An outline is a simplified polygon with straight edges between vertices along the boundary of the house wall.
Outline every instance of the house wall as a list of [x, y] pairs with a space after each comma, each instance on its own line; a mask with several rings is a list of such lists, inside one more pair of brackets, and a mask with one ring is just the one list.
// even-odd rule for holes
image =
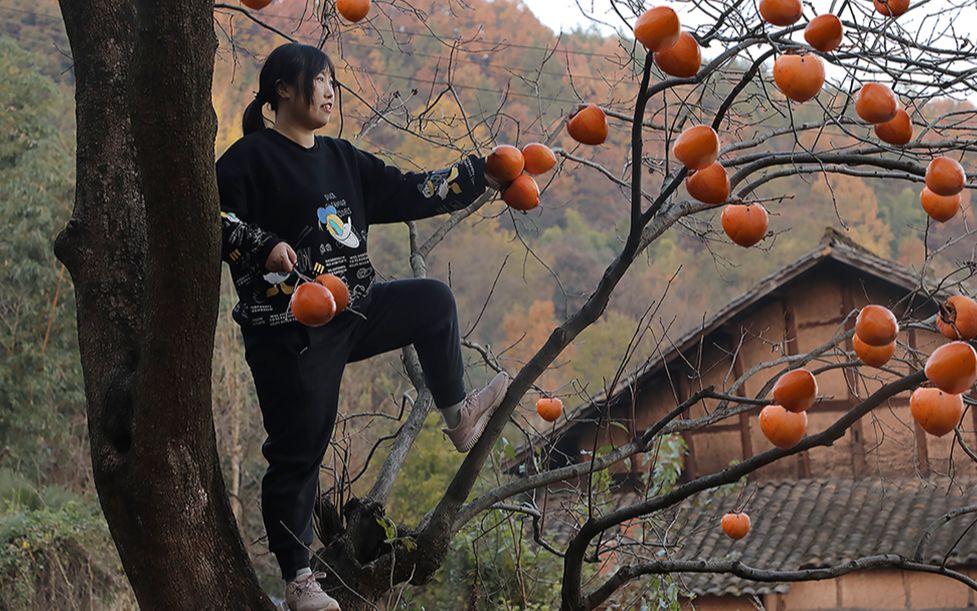
[[[785, 594], [767, 594], [759, 597], [765, 609], [772, 611], [808, 611], [828, 609], [844, 610], [885, 609], [960, 609], [977, 606], [977, 595], [961, 582], [944, 576], [906, 571], [881, 570], [852, 573], [835, 579], [791, 584]], [[758, 608], [752, 597], [712, 596], [683, 601], [682, 609], [704, 611], [754, 611]], [[964, 568], [963, 572], [977, 578], [977, 570]]]
[[[636, 431], [643, 431], [697, 390], [712, 385], [719, 391], [755, 396], [785, 368], [775, 360], [817, 349], [843, 330], [844, 316], [870, 302], [890, 306], [900, 318], [905, 314], [905, 292], [830, 261], [802, 275], [712, 333], [644, 385], [634, 405], [614, 415], [625, 427], [606, 425], [598, 432], [594, 426], [581, 437], [581, 447], [588, 450], [594, 447], [594, 435], [598, 436], [597, 447], [626, 443]], [[970, 460], [958, 447], [951, 453], [953, 434], [938, 438], [923, 434], [910, 416], [908, 392], [895, 397], [858, 422], [838, 442], [762, 467], [750, 479], [767, 480], [801, 477], [862, 477], [874, 475], [910, 475], [932, 471], [947, 474], [952, 460], [957, 468], [966, 468]], [[830, 367], [817, 373], [821, 402], [808, 411], [808, 433], [823, 431], [853, 405], [887, 383], [910, 371], [909, 361], [919, 368], [927, 353], [946, 341], [939, 335], [922, 330], [901, 331], [895, 359], [887, 366], [897, 373], [890, 373], [862, 365], [856, 374], [832, 366], [854, 358], [851, 353], [830, 352], [805, 365], [812, 370]], [[716, 471], [772, 447], [759, 429], [758, 410], [711, 424], [708, 428], [687, 434], [686, 478]], [[716, 410], [717, 400], [705, 400], [690, 408], [684, 418], [702, 418]], [[965, 440], [977, 449], [976, 415], [968, 412], [963, 427]], [[614, 472], [648, 470], [647, 456], [620, 466]], [[739, 391], [731, 389], [737, 378], [753, 371]], [[936, 310], [930, 305], [913, 313], [916, 318], [930, 315]], [[852, 317], [846, 328], [855, 325]]]
[[[871, 302], [890, 306], [901, 319], [907, 313], [900, 303], [906, 293], [835, 263], [811, 270], [730, 321], [643, 383], [633, 405], [612, 415], [626, 427], [592, 427], [581, 436], [581, 448], [622, 444], [654, 423], [697, 390], [713, 384], [718, 391], [756, 397], [785, 366], [771, 361], [817, 349], [845, 328], [845, 315]], [[911, 418], [908, 391], [889, 400], [862, 419], [834, 444], [768, 465], [749, 477], [753, 482], [804, 477], [857, 478], [951, 472], [971, 473], [974, 465], [959, 447], [953, 448], [953, 434], [938, 438], [923, 433]], [[684, 603], [682, 608], [724, 611], [757, 609], [756, 601], [769, 610], [842, 609], [946, 609], [977, 606], [976, 594], [958, 581], [935, 575], [898, 571], [871, 571], [850, 574], [837, 579], [792, 584], [786, 593], [765, 595], [758, 599], [732, 596], [700, 597]], [[824, 431], [846, 411], [886, 383], [922, 366], [927, 354], [947, 340], [936, 334], [918, 329], [901, 331], [895, 359], [886, 366], [892, 373], [861, 365], [855, 375], [836, 368], [818, 372], [820, 403], [808, 410], [808, 433]], [[686, 478], [713, 472], [772, 447], [759, 430], [758, 408], [717, 421], [704, 430], [685, 435], [689, 450], [686, 460]], [[853, 360], [849, 341], [843, 352], [832, 351], [805, 365], [814, 370]], [[965, 441], [977, 450], [977, 410], [969, 410], [962, 427]], [[682, 417], [699, 419], [713, 412], [717, 402], [709, 400], [695, 405]], [[646, 455], [615, 471], [645, 472], [652, 467]], [[608, 554], [604, 574], [618, 567], [615, 554]], [[731, 388], [735, 380], [752, 371], [740, 390]], [[936, 310], [915, 310], [913, 318], [926, 318]], [[969, 575], [977, 578], [977, 570], [966, 570]]]

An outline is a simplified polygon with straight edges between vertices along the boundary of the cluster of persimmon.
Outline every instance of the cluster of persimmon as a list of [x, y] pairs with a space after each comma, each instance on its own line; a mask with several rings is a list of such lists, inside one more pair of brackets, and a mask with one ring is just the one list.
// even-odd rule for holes
[[[962, 394], [972, 390], [977, 379], [977, 352], [968, 341], [977, 338], [977, 302], [962, 294], [948, 299], [940, 308], [935, 325], [943, 336], [952, 341], [935, 349], [926, 361], [924, 372], [931, 387], [917, 388], [910, 397], [911, 415], [924, 431], [935, 436], [942, 436], [952, 432], [959, 422], [965, 409]], [[794, 369], [781, 376], [772, 389], [774, 403], [763, 408], [759, 416], [760, 430], [775, 447], [786, 449], [795, 446], [806, 433], [807, 419], [806, 411], [817, 401], [818, 387], [814, 375], [806, 369]], [[881, 368], [893, 357], [899, 329], [898, 318], [887, 308], [875, 304], [862, 307], [856, 319], [853, 340], [854, 351], [864, 364]], [[722, 519], [722, 527], [728, 536], [738, 540], [747, 534], [750, 525], [749, 517], [742, 513], [726, 513]]]
[[[701, 64], [701, 50], [694, 36], [682, 30], [677, 13], [667, 6], [657, 6], [646, 11], [637, 20], [634, 30], [635, 38], [651, 53], [656, 64], [666, 75], [688, 78], [697, 75]], [[718, 136], [705, 125], [686, 129], [675, 143], [692, 152], [693, 163], [684, 162], [690, 174], [684, 183], [690, 197], [707, 204], [721, 204], [730, 197], [730, 184], [726, 170], [711, 154], [714, 146], [718, 151]], [[888, 144], [900, 146], [907, 144], [913, 137], [912, 120], [890, 88], [882, 83], [865, 83], [856, 96], [856, 114], [872, 126], [878, 138]], [[823, 59], [803, 48], [789, 50], [778, 57], [773, 67], [773, 78], [778, 89], [791, 100], [802, 104], [816, 97], [824, 86], [825, 72]], [[922, 208], [935, 220], [943, 222], [953, 217], [959, 208], [966, 177], [960, 163], [945, 157], [932, 160], [926, 172], [926, 186], [921, 195]], [[746, 205], [732, 204], [724, 208], [721, 218], [723, 229], [732, 241], [746, 248], [758, 243], [766, 233], [768, 222], [766, 210], [759, 204]], [[804, 38], [810, 47], [822, 53], [832, 53], [843, 43], [844, 28], [840, 18], [830, 13], [813, 18], [804, 29]], [[761, 17], [770, 24], [783, 27], [793, 25], [802, 17], [801, 0], [760, 0], [759, 9]], [[909, 9], [909, 0], [874, 0], [875, 9], [883, 16], [897, 17]], [[699, 163], [704, 159], [711, 159], [710, 163]]]
[[856, 320], [853, 342], [854, 351], [864, 364], [881, 369], [892, 357], [896, 347], [896, 340], [899, 330], [898, 322], [895, 316], [889, 309], [879, 305], [867, 305], [861, 309]]
[[[727, 200], [730, 194], [730, 183], [726, 169], [718, 160], [720, 145], [719, 136], [710, 125], [697, 125], [685, 129], [676, 140], [672, 149], [673, 156], [684, 165], [690, 173], [685, 181], [685, 188], [691, 196], [699, 201], [709, 204], [719, 204]], [[768, 229], [768, 217], [766, 209], [759, 203], [750, 204], [729, 204], [724, 207], [721, 217], [721, 223], [726, 234], [735, 243], [744, 247], [753, 246], [763, 239]]]
[[332, 274], [321, 274], [315, 278], [315, 282], [300, 282], [293, 293], [289, 303], [292, 314], [298, 322], [310, 327], [320, 327], [328, 323], [338, 314], [342, 312], [347, 308], [349, 300], [349, 293], [348, 288], [341, 278]]
[[968, 341], [977, 335], [977, 305], [971, 299], [957, 295], [955, 306], [955, 320], [948, 324], [943, 318], [947, 311], [943, 308], [937, 319], [937, 327], [945, 337], [956, 340], [937, 347], [927, 359], [924, 370], [927, 378], [932, 387], [918, 388], [911, 394], [910, 405], [912, 416], [927, 433], [937, 436], [943, 436], [953, 431], [961, 419], [964, 409], [963, 394], [970, 391], [977, 380], [977, 352]]
[[948, 157], [939, 157], [932, 160], [928, 165], [925, 176], [925, 186], [921, 193], [921, 205], [925, 212], [933, 219], [939, 222], [946, 222], [955, 216], [961, 205], [962, 193], [966, 180], [966, 175], [960, 163]]
[[[926, 431], [939, 436], [951, 431], [959, 421], [963, 405], [961, 393], [972, 387], [977, 377], [977, 352], [965, 341], [977, 335], [977, 303], [965, 296], [956, 296], [944, 304], [936, 324], [944, 335], [956, 341], [936, 349], [927, 362], [926, 375], [935, 388], [919, 388], [911, 398], [912, 414]], [[781, 376], [772, 389], [774, 403], [763, 408], [759, 417], [761, 431], [774, 446], [787, 449], [796, 445], [806, 433], [807, 411], [817, 400], [818, 389], [815, 377], [808, 369], [795, 369]], [[720, 148], [719, 136], [712, 127], [698, 124], [683, 131], [673, 145], [672, 154], [690, 172], [684, 184], [690, 196], [703, 203], [719, 205], [730, 198], [730, 182], [725, 168], [717, 161]], [[640, 15], [634, 30], [636, 39], [652, 53], [655, 63], [666, 74], [678, 77], [695, 77], [701, 64], [701, 51], [693, 35], [681, 31], [678, 16], [669, 7], [657, 6]], [[900, 147], [911, 141], [913, 134], [911, 118], [890, 88], [882, 83], [865, 83], [856, 96], [855, 112], [864, 122], [871, 124], [878, 139]], [[899, 328], [895, 316], [886, 308], [872, 304], [862, 309], [855, 324], [854, 351], [867, 366], [882, 367], [893, 355]], [[815, 98], [823, 87], [826, 73], [821, 57], [802, 49], [786, 51], [774, 63], [773, 76], [776, 86], [790, 100], [801, 104]], [[933, 158], [926, 172], [926, 185], [921, 198], [922, 207], [933, 219], [943, 222], [955, 216], [966, 180], [962, 166], [952, 158]], [[753, 246], [765, 236], [769, 224], [766, 210], [759, 204], [725, 206], [721, 218], [724, 231], [733, 242], [745, 247]], [[814, 50], [830, 54], [842, 44], [845, 30], [839, 17], [826, 13], [811, 20], [805, 28], [804, 39]], [[791, 26], [802, 17], [801, 0], [760, 0], [759, 9], [762, 19], [776, 26]], [[744, 538], [750, 529], [750, 518], [744, 513], [726, 513], [722, 518], [722, 528], [732, 539]], [[908, 9], [909, 0], [874, 0], [875, 9], [884, 16], [898, 17]]]
[[[962, 394], [969, 391], [977, 381], [977, 353], [968, 341], [977, 337], [977, 302], [963, 294], [949, 298], [941, 307], [936, 320], [936, 327], [945, 338], [955, 341], [940, 346], [930, 354], [923, 370], [931, 387], [922, 387], [915, 390], [910, 397], [911, 414], [925, 432], [937, 436], [943, 436], [954, 430], [962, 415], [964, 404]], [[890, 310], [878, 305], [868, 305], [861, 310], [856, 321], [853, 341], [855, 353], [867, 365], [881, 367], [892, 357], [899, 328], [896, 318]]]
[[[657, 6], [646, 11], [639, 17], [634, 28], [635, 37], [653, 56], [653, 60], [662, 72], [671, 76], [683, 78], [695, 77], [701, 67], [701, 50], [693, 34], [682, 30], [678, 16], [673, 9], [666, 6]], [[673, 156], [684, 165], [689, 173], [684, 185], [690, 196], [703, 203], [717, 205], [729, 200], [731, 187], [727, 171], [718, 159], [721, 142], [713, 126], [697, 125], [685, 129], [676, 140], [672, 150]], [[766, 235], [768, 224], [767, 211], [759, 204], [732, 204], [725, 207], [721, 219], [724, 230], [732, 241], [746, 248], [757, 243]]]
[[814, 374], [805, 368], [790, 370], [779, 378], [772, 389], [774, 403], [763, 408], [759, 415], [760, 430], [772, 444], [779, 448], [786, 449], [795, 446], [805, 434], [808, 421], [806, 410], [816, 403], [818, 392], [818, 386]]
[[[682, 29], [677, 13], [669, 6], [656, 6], [641, 14], [634, 26], [634, 36], [653, 56], [654, 62], [663, 73], [678, 78], [694, 78], [701, 66], [701, 49], [694, 35]], [[871, 81], [863, 85], [856, 95], [855, 114], [872, 126], [877, 137], [888, 144], [902, 147], [914, 137], [911, 118], [889, 86]], [[920, 203], [925, 212], [937, 222], [946, 222], [955, 216], [960, 207], [966, 175], [957, 160], [941, 157], [932, 160], [927, 169]], [[785, 50], [774, 62], [773, 79], [778, 89], [790, 100], [803, 103], [816, 97], [824, 86], [825, 72], [823, 60], [805, 48]], [[734, 243], [747, 247], [756, 245], [767, 232], [768, 214], [761, 204], [731, 204], [724, 208], [721, 219], [724, 231]], [[701, 167], [686, 166], [690, 173], [684, 184], [690, 196], [704, 203], [718, 205], [730, 198], [730, 183], [725, 167], [715, 159]], [[608, 125], [605, 113], [595, 103], [581, 106], [567, 121], [567, 130], [571, 137], [582, 144], [601, 145], [608, 136]], [[844, 41], [844, 26], [836, 15], [825, 13], [810, 20], [804, 30], [804, 38], [811, 49], [824, 53], [834, 52]], [[803, 17], [801, 0], [761, 0], [758, 11], [765, 22], [781, 27], [791, 26]], [[538, 206], [538, 186], [532, 178], [516, 176], [503, 198], [512, 207], [525, 211]], [[348, 20], [356, 23], [365, 18], [370, 10], [371, 0], [336, 0], [336, 10]], [[876, 11], [886, 17], [897, 18], [909, 9], [909, 0], [873, 0]], [[271, 0], [241, 0], [249, 8], [259, 10], [270, 4]], [[686, 139], [693, 146], [706, 142], [707, 135], [700, 131]]]
[[548, 146], [540, 143], [530, 143], [521, 150], [511, 145], [498, 145], [486, 159], [486, 173], [491, 177], [504, 186], [502, 193], [503, 200], [512, 208], [522, 211], [528, 211], [538, 206], [540, 193], [538, 185], [532, 176], [542, 174], [553, 169], [557, 162], [556, 156]]
[[[880, 83], [867, 83], [859, 91], [856, 98], [856, 112], [861, 119], [873, 125], [876, 135], [882, 140], [890, 144], [901, 146], [906, 144], [912, 139], [913, 131], [912, 122], [906, 110], [902, 108], [897, 97], [888, 86]], [[936, 157], [929, 162], [925, 175], [925, 186], [921, 193], [920, 202], [923, 209], [931, 218], [939, 222], [946, 222], [955, 216], [960, 207], [966, 176], [960, 162], [948, 157]]]
[[968, 342], [956, 341], [937, 347], [926, 361], [925, 374], [932, 387], [920, 387], [911, 394], [910, 405], [912, 416], [927, 433], [937, 436], [942, 436], [952, 432], [959, 422], [964, 408], [962, 393], [967, 392], [977, 380], [977, 353]]

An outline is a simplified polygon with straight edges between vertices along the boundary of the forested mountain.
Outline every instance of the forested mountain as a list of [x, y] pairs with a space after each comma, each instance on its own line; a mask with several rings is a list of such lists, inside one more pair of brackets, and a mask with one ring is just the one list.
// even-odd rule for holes
[[[439, 3], [423, 0], [409, 3], [417, 12], [385, 7], [368, 25], [352, 28], [331, 14], [327, 21], [333, 36], [323, 44], [337, 66], [339, 80], [349, 89], [342, 94], [342, 118], [324, 132], [346, 138], [406, 169], [434, 168], [473, 150], [485, 154], [495, 143], [542, 141], [603, 165], [616, 176], [628, 178], [630, 124], [613, 120], [610, 141], [602, 147], [575, 149], [562, 127], [567, 113], [582, 101], [593, 101], [628, 116], [637, 80], [632, 74], [630, 42], [579, 31], [557, 37], [518, 2]], [[675, 329], [686, 328], [758, 278], [812, 246], [828, 225], [847, 228], [852, 238], [878, 254], [909, 264], [920, 263], [925, 217], [916, 202], [918, 187], [907, 183], [839, 176], [808, 175], [771, 181], [756, 193], [758, 198], [785, 198], [768, 206], [774, 217], [770, 227], [778, 236], [761, 252], [743, 251], [718, 238], [718, 212], [710, 224], [675, 231], [649, 253], [649, 265], [637, 266], [609, 309], [636, 320], [681, 266], [670, 293], [677, 303]], [[488, 307], [474, 335], [497, 344], [505, 338], [504, 314], [527, 311], [535, 301], [553, 301], [557, 316], [588, 294], [620, 244], [628, 204], [622, 189], [597, 172], [570, 161], [546, 187], [541, 208], [527, 215], [511, 215], [499, 203], [486, 210], [486, 220], [457, 231], [435, 250], [432, 274], [451, 279], [464, 321], [474, 321], [488, 292], [484, 289], [509, 253], [508, 271], [520, 267], [520, 274], [504, 274], [493, 296], [506, 307]], [[259, 60], [286, 39], [258, 26], [234, 10], [220, 10], [215, 19], [220, 45], [214, 84], [214, 106], [219, 118], [218, 154], [240, 135], [240, 115], [256, 90]], [[54, 1], [3, 0], [4, 31], [25, 48], [39, 53], [43, 72], [64, 82], [69, 80], [67, 49]], [[318, 43], [321, 31], [305, 3], [281, 1], [256, 14], [270, 25], [304, 42]], [[403, 230], [379, 231], [372, 258], [390, 276], [407, 275]], [[742, 141], [786, 125], [784, 110], [758, 104], [754, 116], [735, 116], [729, 121]], [[655, 100], [646, 115], [654, 121], [680, 108], [681, 100]], [[933, 245], [956, 234], [956, 225], [929, 231]], [[708, 91], [698, 103], [706, 108], [719, 105], [723, 91]], [[795, 121], [818, 116], [816, 106], [794, 107]], [[944, 113], [952, 104], [919, 110], [923, 115]], [[648, 154], [660, 154], [665, 143], [646, 142]]]

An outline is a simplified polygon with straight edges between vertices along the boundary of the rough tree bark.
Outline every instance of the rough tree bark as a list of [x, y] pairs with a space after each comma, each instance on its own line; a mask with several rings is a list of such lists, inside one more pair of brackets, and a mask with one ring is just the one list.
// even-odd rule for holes
[[60, 2], [75, 64], [77, 129], [77, 187], [73, 216], [56, 240], [55, 253], [71, 273], [77, 297], [79, 342], [84, 375], [94, 474], [100, 502], [136, 597], [143, 608], [272, 609], [272, 604], [260, 589], [232, 515], [219, 466], [210, 399], [211, 361], [218, 303], [219, 263], [218, 206], [214, 175], [215, 114], [211, 105], [211, 83], [216, 45], [210, 1], [121, 1]]

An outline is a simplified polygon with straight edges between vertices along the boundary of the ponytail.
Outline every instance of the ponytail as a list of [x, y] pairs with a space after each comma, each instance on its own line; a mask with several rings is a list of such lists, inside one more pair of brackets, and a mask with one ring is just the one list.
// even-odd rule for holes
[[263, 129], [266, 127], [262, 109], [264, 105], [264, 101], [263, 96], [257, 95], [253, 101], [248, 105], [244, 111], [242, 125], [243, 135], [247, 136], [249, 134]]

